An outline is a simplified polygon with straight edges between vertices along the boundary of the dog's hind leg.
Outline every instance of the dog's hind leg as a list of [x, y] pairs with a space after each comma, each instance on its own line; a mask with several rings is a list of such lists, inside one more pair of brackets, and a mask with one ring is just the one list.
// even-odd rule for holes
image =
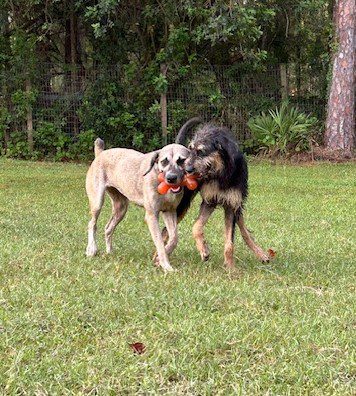
[[177, 216], [176, 212], [162, 212], [162, 216], [168, 233], [168, 241], [165, 247], [167, 254], [170, 255], [176, 247], [178, 243], [177, 221]]
[[88, 225], [88, 242], [86, 250], [86, 254], [88, 257], [92, 257], [96, 255], [97, 251], [96, 235], [97, 225], [97, 220], [101, 211], [102, 206], [104, 201], [105, 187], [103, 186], [99, 186], [87, 185], [87, 192], [89, 200], [90, 207], [91, 219]]
[[111, 200], [112, 204], [112, 215], [105, 227], [105, 232], [106, 252], [111, 254], [112, 250], [112, 238], [115, 228], [124, 217], [127, 211], [128, 207], [128, 199], [119, 192], [119, 191], [112, 187], [108, 187], [106, 190]]
[[236, 221], [236, 217], [234, 211], [229, 207], [225, 207], [225, 235], [224, 256], [224, 260], [226, 267], [230, 268], [234, 268], [234, 240]]
[[215, 208], [215, 205], [210, 205], [204, 201], [201, 204], [198, 218], [193, 227], [193, 236], [196, 242], [196, 245], [199, 252], [203, 261], [207, 261], [210, 255], [210, 251], [207, 243], [204, 236], [204, 227]]
[[243, 214], [239, 213], [237, 220], [237, 223], [239, 227], [242, 237], [244, 240], [246, 244], [252, 251], [255, 254], [257, 258], [263, 262], [268, 262], [270, 258], [268, 254], [263, 251], [261, 247], [256, 244], [251, 235], [249, 230], [246, 227], [244, 221]]

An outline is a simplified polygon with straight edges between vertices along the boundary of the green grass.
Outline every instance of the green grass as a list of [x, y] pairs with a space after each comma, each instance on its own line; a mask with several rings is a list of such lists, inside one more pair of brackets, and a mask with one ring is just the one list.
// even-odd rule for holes
[[[125, 219], [118, 227], [114, 236], [115, 253], [110, 256], [104, 254], [103, 228], [109, 216], [108, 201], [99, 223], [99, 256], [93, 259], [85, 258], [86, 230], [89, 217], [84, 185], [86, 165], [22, 162], [1, 159], [0, 164], [0, 393], [9, 395], [118, 394], [202, 395], [257, 394], [285, 395], [289, 394], [340, 395], [355, 394], [355, 292], [356, 164], [302, 166], [255, 164], [250, 166], [250, 195], [247, 207], [247, 224], [254, 232], [256, 240], [265, 248], [273, 248], [278, 254], [270, 264], [259, 264], [237, 234], [236, 259], [238, 271], [230, 273], [223, 268], [223, 218], [221, 210], [215, 212], [206, 229], [212, 252], [209, 263], [201, 263], [191, 237], [191, 230], [200, 198], [180, 227], [180, 244], [170, 260], [178, 272], [165, 276], [151, 264], [153, 245], [146, 226], [142, 209], [131, 206]], [[142, 342], [147, 346], [145, 354], [135, 355], [128, 345], [133, 342]]]

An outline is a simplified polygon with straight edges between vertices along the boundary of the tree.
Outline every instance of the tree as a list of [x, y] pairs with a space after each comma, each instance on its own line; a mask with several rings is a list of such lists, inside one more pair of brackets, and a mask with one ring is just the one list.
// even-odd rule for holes
[[325, 141], [326, 148], [339, 151], [346, 157], [351, 156], [355, 143], [355, 93], [356, 83], [355, 68], [356, 34], [355, 22], [356, 20], [356, 7], [355, 0], [336, 0], [334, 11], [335, 35], [337, 46], [333, 61], [333, 68], [331, 85], [328, 104], [328, 110], [326, 126]]

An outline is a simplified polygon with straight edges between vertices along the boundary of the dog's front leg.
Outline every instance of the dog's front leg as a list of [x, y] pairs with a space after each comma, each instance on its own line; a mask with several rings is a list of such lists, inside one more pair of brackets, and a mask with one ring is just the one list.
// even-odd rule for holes
[[170, 272], [174, 270], [171, 266], [169, 262], [168, 256], [166, 251], [159, 224], [158, 213], [146, 209], [145, 219], [148, 226], [154, 243], [157, 250], [158, 257], [159, 263], [165, 272]]

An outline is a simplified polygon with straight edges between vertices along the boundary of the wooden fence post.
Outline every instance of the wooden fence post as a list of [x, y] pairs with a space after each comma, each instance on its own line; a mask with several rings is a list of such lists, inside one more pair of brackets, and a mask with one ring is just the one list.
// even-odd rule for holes
[[[161, 113], [161, 121], [162, 137], [162, 141], [163, 145], [167, 145], [167, 96], [166, 92], [162, 92], [164, 93], [161, 93], [160, 101]], [[161, 64], [160, 70], [162, 75], [166, 78], [167, 72], [167, 65], [165, 64]]]
[[[27, 109], [27, 115], [26, 119], [27, 125], [27, 135], [28, 147], [30, 152], [33, 152], [34, 147], [33, 134], [33, 123], [32, 104], [28, 102]], [[27, 100], [29, 100], [29, 98], [31, 90], [31, 83], [29, 79], [27, 79], [26, 82], [26, 88]]]
[[[12, 113], [11, 108], [11, 103], [8, 92], [7, 82], [5, 78], [6, 76], [4, 72], [4, 76], [1, 77], [5, 80], [2, 85], [2, 98], [4, 99], [0, 99], [0, 104], [4, 106], [5, 110], [11, 114]], [[5, 122], [4, 125], [4, 148], [6, 153], [10, 139], [10, 134], [9, 129], [6, 124]], [[1, 149], [1, 144], [0, 147]]]
[[287, 100], [289, 95], [288, 94], [288, 86], [287, 73], [287, 69], [286, 64], [280, 64], [280, 71], [281, 89], [281, 94], [282, 100]]

